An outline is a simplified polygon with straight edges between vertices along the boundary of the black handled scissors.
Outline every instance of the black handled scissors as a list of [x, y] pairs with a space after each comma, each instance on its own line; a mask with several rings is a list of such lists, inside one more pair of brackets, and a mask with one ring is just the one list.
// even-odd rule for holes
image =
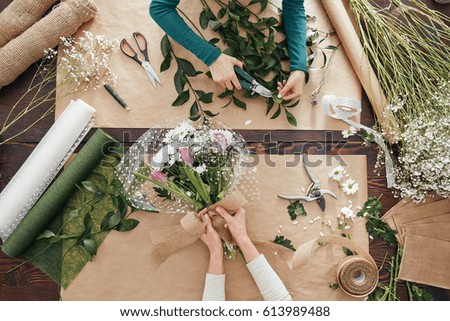
[[147, 41], [145, 37], [139, 32], [134, 32], [133, 37], [136, 42], [140, 52], [144, 55], [144, 60], [141, 59], [136, 52], [131, 46], [129, 42], [125, 39], [122, 40], [120, 44], [120, 48], [123, 53], [134, 60], [143, 67], [146, 72], [148, 77], [155, 88], [157, 87], [157, 84], [161, 85], [161, 82], [155, 71], [151, 65], [149, 59]]
[[255, 78], [250, 75], [242, 69], [240, 67], [234, 66], [234, 69], [240, 83], [242, 87], [252, 92], [252, 95], [256, 93], [262, 96], [267, 98], [271, 98], [273, 94], [270, 90], [258, 83], [255, 79]]

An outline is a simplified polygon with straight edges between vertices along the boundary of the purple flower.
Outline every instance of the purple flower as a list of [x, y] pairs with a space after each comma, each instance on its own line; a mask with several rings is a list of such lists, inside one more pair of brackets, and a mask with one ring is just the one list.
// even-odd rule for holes
[[193, 164], [194, 160], [193, 155], [189, 148], [181, 148], [180, 147], [179, 152], [181, 158], [186, 164], [190, 166]]
[[150, 178], [156, 181], [161, 182], [165, 182], [167, 179], [166, 175], [163, 172], [159, 171], [155, 171], [150, 174]]

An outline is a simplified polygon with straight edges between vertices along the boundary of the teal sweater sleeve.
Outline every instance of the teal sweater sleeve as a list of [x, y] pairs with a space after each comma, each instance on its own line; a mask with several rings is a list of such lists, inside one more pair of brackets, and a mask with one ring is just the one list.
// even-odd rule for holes
[[[161, 28], [174, 40], [193, 53], [208, 66], [212, 64], [221, 54], [220, 50], [207, 42], [194, 32], [185, 22], [177, 12], [176, 8], [181, 0], [152, 0], [150, 6], [150, 15]], [[304, 0], [282, 0], [283, 12], [283, 16], [288, 44], [288, 48], [290, 56], [290, 64], [291, 70], [307, 70], [306, 63], [306, 19], [304, 5]]]
[[291, 70], [298, 70], [307, 71], [306, 44], [306, 16], [304, 6], [304, 0], [282, 0], [282, 7], [283, 17], [290, 58], [290, 66]]
[[190, 28], [181, 17], [176, 10], [177, 5], [179, 4], [180, 0], [152, 0], [150, 6], [150, 15], [161, 28], [173, 39], [188, 50], [194, 54], [208, 66], [212, 64], [220, 55], [221, 51], [203, 39]]

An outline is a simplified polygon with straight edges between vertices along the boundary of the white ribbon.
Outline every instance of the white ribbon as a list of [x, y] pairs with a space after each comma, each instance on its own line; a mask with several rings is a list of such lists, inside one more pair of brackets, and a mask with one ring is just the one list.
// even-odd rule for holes
[[369, 134], [373, 135], [374, 140], [385, 154], [385, 162], [387, 185], [389, 189], [395, 185], [395, 178], [393, 172], [394, 167], [392, 158], [382, 135], [373, 129], [363, 125], [351, 119], [350, 118], [361, 113], [362, 109], [361, 102], [355, 99], [344, 97], [337, 97], [333, 95], [325, 95], [322, 100], [322, 106], [325, 113], [333, 118], [341, 120], [358, 129], [364, 129]]

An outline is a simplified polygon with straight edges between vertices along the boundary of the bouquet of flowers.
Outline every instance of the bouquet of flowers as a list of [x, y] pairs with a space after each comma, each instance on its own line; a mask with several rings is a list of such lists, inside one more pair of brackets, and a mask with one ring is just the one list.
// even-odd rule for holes
[[[171, 129], [150, 129], [130, 148], [119, 165], [117, 175], [132, 206], [139, 209], [156, 212], [163, 209], [166, 213], [181, 213], [198, 212], [222, 200], [237, 190], [247, 199], [253, 199], [259, 195], [256, 187], [256, 170], [248, 161], [245, 141], [240, 135], [216, 121], [206, 120], [201, 122], [183, 122]], [[231, 244], [224, 244], [226, 253], [231, 257], [234, 252]]]

